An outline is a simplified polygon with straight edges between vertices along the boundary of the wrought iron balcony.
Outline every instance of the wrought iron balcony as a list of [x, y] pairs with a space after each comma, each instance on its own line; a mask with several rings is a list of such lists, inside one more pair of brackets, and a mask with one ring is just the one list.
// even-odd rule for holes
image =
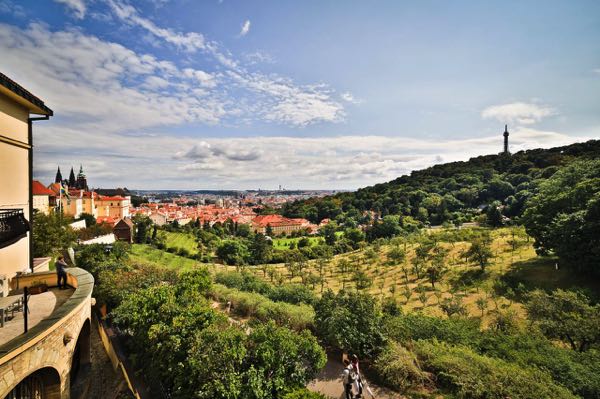
[[30, 228], [29, 222], [26, 220], [22, 209], [0, 209], [0, 248], [6, 247], [25, 237]]

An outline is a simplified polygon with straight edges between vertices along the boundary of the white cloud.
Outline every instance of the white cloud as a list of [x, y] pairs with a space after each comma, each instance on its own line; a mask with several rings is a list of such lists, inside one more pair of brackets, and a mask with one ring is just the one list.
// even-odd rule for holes
[[481, 112], [481, 116], [485, 119], [496, 119], [502, 122], [511, 123], [516, 123], [526, 125], [532, 124], [538, 122], [544, 118], [556, 114], [555, 110], [549, 107], [532, 103], [516, 102], [506, 104], [491, 106], [485, 109]]
[[[169, 134], [134, 136], [112, 133], [100, 135], [93, 131], [72, 131], [47, 124], [38, 124], [35, 131], [37, 151], [46, 151], [36, 158], [36, 176], [50, 182], [55, 172], [58, 158], [66, 166], [79, 163], [83, 156], [94, 161], [88, 175], [91, 184], [95, 186], [126, 186], [130, 188], [170, 189], [188, 189], [211, 188], [215, 189], [274, 188], [280, 183], [289, 188], [349, 189], [389, 181], [401, 175], [439, 163], [466, 160], [470, 157], [502, 151], [503, 138], [501, 134], [482, 138], [457, 140], [375, 136], [291, 137], [205, 138], [201, 139], [177, 137]], [[541, 147], [546, 148], [586, 140], [592, 137], [572, 137], [561, 133], [524, 128], [517, 128], [511, 131], [510, 141], [512, 152]], [[89, 151], [95, 156], [85, 156]], [[61, 150], [61, 157], [54, 156]], [[84, 168], [89, 169], [85, 160]]]
[[133, 6], [121, 2], [117, 0], [108, 0], [108, 3], [111, 7], [115, 15], [124, 22], [133, 25], [139, 26], [157, 37], [162, 39], [188, 52], [193, 52], [206, 48], [204, 36], [198, 33], [193, 32], [189, 33], [180, 33], [172, 30], [159, 27], [148, 19], [141, 17], [137, 11]]
[[86, 5], [84, 0], [54, 0], [58, 3], [62, 3], [72, 12], [75, 17], [79, 19], [83, 19], [86, 13], [87, 9]]
[[354, 104], [360, 104], [362, 101], [358, 99], [355, 98], [352, 93], [348, 92], [343, 92], [345, 93], [341, 93], [340, 96], [344, 101]]
[[[332, 92], [324, 86], [306, 85], [302, 86], [295, 84], [292, 80], [274, 75], [267, 76], [257, 72], [249, 71], [217, 42], [206, 40], [203, 35], [194, 32], [182, 33], [159, 27], [149, 20], [140, 16], [135, 8], [118, 0], [108, 0], [117, 18], [131, 25], [139, 26], [157, 37], [186, 50], [191, 52], [201, 50], [213, 57], [220, 65], [226, 69], [226, 76], [234, 81], [230, 82], [251, 93], [258, 98], [239, 98], [233, 99], [238, 105], [232, 112], [239, 114], [244, 113], [251, 114], [251, 118], [259, 117], [265, 120], [301, 127], [320, 122], [338, 122], [344, 119], [345, 114], [343, 105], [333, 99]], [[200, 71], [195, 74], [201, 85], [210, 88], [216, 84], [213, 76]], [[239, 35], [245, 35], [250, 30], [250, 21], [246, 20]], [[239, 109], [245, 104], [246, 110]], [[253, 104], [250, 108], [247, 104]]]
[[239, 33], [239, 36], [244, 36], [248, 34], [250, 30], [251, 24], [250, 20], [246, 20], [242, 25], [241, 29]]

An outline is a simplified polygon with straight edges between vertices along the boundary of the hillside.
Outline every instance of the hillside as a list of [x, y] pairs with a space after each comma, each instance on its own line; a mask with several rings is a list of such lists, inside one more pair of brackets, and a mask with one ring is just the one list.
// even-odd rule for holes
[[286, 217], [303, 217], [315, 222], [328, 218], [350, 226], [366, 222], [365, 211], [373, 211], [380, 216], [393, 215], [410, 216], [421, 224], [439, 225], [446, 222], [459, 223], [471, 220], [478, 214], [480, 209], [497, 201], [506, 217], [514, 218], [522, 215], [526, 202], [535, 192], [540, 183], [553, 175], [560, 168], [577, 160], [600, 158], [600, 140], [592, 140], [587, 142], [552, 148], [521, 151], [511, 155], [488, 155], [476, 157], [464, 162], [455, 162], [437, 165], [402, 176], [392, 181], [360, 189], [355, 192], [340, 193], [336, 195], [291, 203], [284, 208], [283, 212]]

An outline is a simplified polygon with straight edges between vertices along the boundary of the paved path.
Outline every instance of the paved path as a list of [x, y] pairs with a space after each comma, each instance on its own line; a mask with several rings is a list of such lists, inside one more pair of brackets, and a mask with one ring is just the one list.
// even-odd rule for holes
[[[60, 290], [56, 288], [52, 288], [46, 292], [30, 296], [28, 304], [29, 308], [28, 321], [28, 325], [29, 329], [36, 325], [41, 321], [50, 316], [52, 312], [63, 304], [70, 298], [74, 291], [70, 288], [64, 290]], [[4, 327], [0, 328], [0, 344], [3, 344], [24, 333], [24, 327], [23, 312], [14, 312], [14, 318], [7, 321]], [[13, 315], [9, 311], [9, 316]]]
[[[326, 365], [313, 381], [311, 381], [307, 387], [310, 391], [318, 392], [333, 399], [344, 399], [343, 387], [341, 380], [341, 373], [344, 367], [341, 361], [341, 356], [338, 354], [328, 354], [328, 360]], [[405, 399], [405, 397], [399, 394], [384, 388], [371, 384], [363, 376], [363, 379], [373, 392], [376, 399]], [[365, 389], [362, 397], [366, 399], [371, 397]]]

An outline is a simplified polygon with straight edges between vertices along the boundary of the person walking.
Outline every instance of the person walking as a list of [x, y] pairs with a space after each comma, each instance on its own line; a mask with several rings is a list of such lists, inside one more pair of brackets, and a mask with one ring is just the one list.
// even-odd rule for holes
[[68, 288], [67, 287], [67, 276], [65, 268], [68, 267], [68, 266], [64, 260], [64, 256], [59, 256], [55, 264], [57, 275], [58, 287], [60, 290]]
[[344, 390], [344, 399], [354, 399], [353, 392], [353, 384], [355, 381], [356, 375], [354, 370], [349, 360], [346, 357], [343, 361], [344, 367], [342, 374], [342, 379]]
[[356, 376], [355, 382], [354, 382], [356, 389], [357, 393], [358, 393], [356, 397], [358, 398], [362, 398], [363, 387], [362, 376], [360, 372], [359, 365], [359, 360], [357, 355], [354, 353], [351, 357], [351, 365], [353, 369]]

